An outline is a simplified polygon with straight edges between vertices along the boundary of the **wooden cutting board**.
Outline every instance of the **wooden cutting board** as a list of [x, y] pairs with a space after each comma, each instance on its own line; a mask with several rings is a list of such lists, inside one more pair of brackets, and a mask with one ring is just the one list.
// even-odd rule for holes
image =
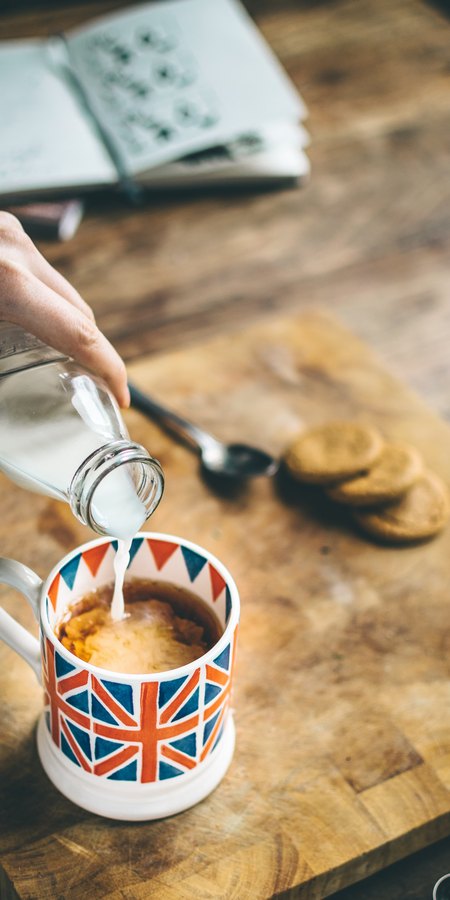
[[[216, 492], [200, 479], [195, 455], [173, 442], [136, 411], [127, 414], [130, 432], [162, 460], [167, 480], [166, 495], [152, 522], [153, 529], [184, 535], [216, 553], [233, 572], [242, 594], [242, 621], [234, 701], [237, 730], [236, 754], [228, 775], [214, 794], [194, 809], [163, 822], [133, 825], [104, 821], [73, 806], [50, 786], [36, 759], [33, 731], [41, 696], [30, 669], [7, 649], [2, 650], [1, 843], [1, 898], [84, 898], [189, 900], [193, 897], [259, 900], [288, 892], [299, 898], [322, 898], [448, 833], [450, 821], [450, 528], [428, 544], [396, 549], [374, 545], [358, 533], [341, 511], [324, 503], [316, 492], [299, 490], [285, 481], [258, 480], [234, 495]], [[269, 323], [134, 365], [130, 373], [137, 384], [225, 439], [250, 441], [276, 453], [302, 428], [334, 418], [353, 417], [376, 424], [386, 436], [414, 442], [430, 465], [450, 484], [450, 430], [405, 387], [391, 377], [363, 344], [330, 318], [316, 313]], [[58, 558], [89, 535], [64, 505], [22, 491], [2, 479], [1, 554], [15, 556], [45, 575]], [[30, 627], [32, 615], [15, 593], [3, 590], [4, 604]]]

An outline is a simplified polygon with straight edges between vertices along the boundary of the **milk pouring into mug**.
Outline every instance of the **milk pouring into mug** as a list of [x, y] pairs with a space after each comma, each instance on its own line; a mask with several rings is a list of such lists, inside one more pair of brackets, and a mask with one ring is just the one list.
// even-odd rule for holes
[[[121, 820], [148, 820], [176, 814], [205, 798], [220, 782], [233, 756], [235, 733], [230, 703], [239, 615], [239, 597], [235, 583], [221, 562], [200, 546], [177, 536], [138, 531], [160, 501], [163, 489], [162, 469], [143, 447], [130, 441], [118, 408], [106, 386], [75, 363], [15, 327], [0, 325], [0, 468], [18, 485], [68, 502], [75, 516], [102, 536], [68, 553], [44, 580], [17, 560], [0, 558], [0, 584], [8, 584], [26, 596], [40, 625], [39, 641], [0, 606], [0, 637], [31, 666], [44, 688], [44, 706], [37, 728], [38, 755], [50, 780], [69, 799], [91, 812]], [[126, 570], [132, 540], [126, 588], [129, 603], [136, 601], [137, 627], [132, 610], [118, 622], [100, 616], [96, 633], [83, 631], [83, 613], [91, 616], [104, 597], [107, 610], [112, 581]], [[154, 638], [153, 644], [143, 631], [148, 599]], [[124, 614], [120, 590], [110, 609], [113, 620]], [[169, 645], [161, 639], [168, 629], [171, 652], [177, 642], [177, 657], [161, 660]], [[156, 597], [137, 597], [149, 584]], [[173, 608], [168, 627], [166, 613], [164, 606]], [[126, 632], [122, 658], [121, 634]], [[207, 626], [199, 636], [200, 624]]]
[[101, 535], [111, 535], [119, 540], [117, 582], [118, 590], [112, 612], [114, 617], [120, 617], [123, 604], [120, 586], [128, 560], [128, 548], [132, 538], [158, 505], [163, 491], [164, 481], [161, 466], [142, 446], [131, 441], [115, 400], [106, 385], [69, 358], [50, 348], [18, 327], [0, 322], [0, 468], [21, 487], [68, 502], [75, 516]]

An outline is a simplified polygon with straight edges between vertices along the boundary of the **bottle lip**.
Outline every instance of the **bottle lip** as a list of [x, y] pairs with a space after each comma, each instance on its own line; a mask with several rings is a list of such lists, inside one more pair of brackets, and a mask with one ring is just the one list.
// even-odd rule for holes
[[164, 475], [160, 462], [152, 457], [142, 445], [125, 439], [120, 439], [101, 446], [91, 453], [76, 470], [69, 488], [69, 500], [73, 514], [84, 524], [89, 526], [100, 535], [108, 535], [108, 531], [96, 520], [92, 508], [94, 495], [100, 483], [110, 474], [121, 465], [140, 463], [143, 467], [140, 483], [136, 487], [136, 494], [145, 507], [147, 520], [154, 511], [160, 502], [164, 488]]

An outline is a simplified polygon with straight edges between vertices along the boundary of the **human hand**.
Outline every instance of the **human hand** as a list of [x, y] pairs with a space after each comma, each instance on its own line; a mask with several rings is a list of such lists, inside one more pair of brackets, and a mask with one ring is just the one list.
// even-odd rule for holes
[[130, 402], [125, 364], [111, 344], [96, 326], [93, 312], [69, 282], [48, 263], [24, 231], [19, 221], [9, 213], [0, 210], [0, 319], [20, 326], [50, 346], [73, 358], [106, 381], [122, 407], [128, 407]]

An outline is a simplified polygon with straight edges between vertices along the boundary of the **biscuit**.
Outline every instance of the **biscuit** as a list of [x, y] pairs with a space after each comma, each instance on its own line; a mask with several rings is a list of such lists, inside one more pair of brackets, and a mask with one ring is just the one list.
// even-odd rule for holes
[[379, 508], [353, 511], [353, 516], [362, 529], [369, 534], [391, 543], [410, 542], [431, 537], [440, 531], [447, 522], [450, 512], [450, 506], [447, 488], [439, 477], [426, 469], [400, 500]]
[[334, 500], [352, 506], [370, 506], [392, 501], [402, 496], [417, 479], [423, 470], [423, 466], [421, 457], [417, 450], [407, 444], [393, 443], [385, 445], [379, 457], [367, 472], [360, 476], [352, 479], [343, 481], [327, 489], [328, 496]]
[[363, 423], [342, 421], [330, 423], [306, 432], [298, 437], [285, 451], [284, 461], [288, 471], [297, 480], [315, 484], [329, 484], [362, 473], [371, 467], [379, 456], [383, 448], [383, 440], [376, 429]]

